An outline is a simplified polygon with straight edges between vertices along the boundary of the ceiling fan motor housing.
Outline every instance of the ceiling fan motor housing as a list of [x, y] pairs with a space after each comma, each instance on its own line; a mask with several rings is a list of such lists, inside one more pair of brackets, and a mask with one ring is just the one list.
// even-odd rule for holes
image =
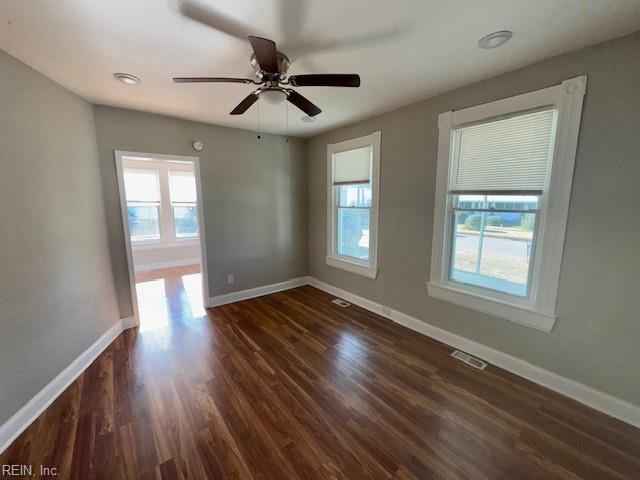
[[[277, 52], [278, 70], [279, 74], [273, 75], [276, 79], [281, 81], [285, 79], [288, 69], [290, 65], [290, 61], [288, 57], [284, 54], [280, 52]], [[259, 80], [260, 79], [270, 76], [271, 75], [261, 70], [261, 69], [254, 52], [250, 59], [250, 64]]]

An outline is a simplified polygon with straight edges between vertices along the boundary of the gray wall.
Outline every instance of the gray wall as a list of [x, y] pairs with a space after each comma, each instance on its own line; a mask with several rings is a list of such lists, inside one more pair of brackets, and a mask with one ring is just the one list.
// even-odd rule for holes
[[[94, 106], [106, 206], [110, 246], [121, 317], [131, 316], [131, 300], [113, 151], [120, 150], [170, 154], [195, 155], [200, 156], [208, 260], [210, 295], [217, 295], [278, 282], [307, 274], [307, 240], [306, 214], [307, 210], [305, 146], [303, 140], [293, 139], [288, 144], [283, 136], [263, 135], [260, 141], [253, 132], [188, 121], [175, 118], [103, 106]], [[190, 145], [195, 138], [205, 144], [204, 152], [195, 152]], [[226, 283], [227, 272], [236, 276], [233, 286]]]
[[[309, 273], [322, 280], [421, 319], [429, 323], [528, 361], [534, 364], [640, 405], [640, 308], [640, 116], [640, 33], [558, 57], [327, 133], [309, 141], [307, 147], [309, 175]], [[588, 89], [584, 106], [557, 305], [557, 321], [552, 333], [547, 334], [481, 313], [428, 297], [426, 289], [430, 262], [437, 149], [437, 114], [547, 87], [582, 73], [588, 74]], [[381, 176], [379, 254], [379, 278], [374, 281], [326, 266], [326, 144], [367, 134], [381, 129]]]
[[93, 343], [119, 319], [108, 248], [103, 199], [96, 145], [93, 112], [90, 104], [67, 91], [5, 53], [0, 51], [0, 387], [0, 425], [4, 422]]

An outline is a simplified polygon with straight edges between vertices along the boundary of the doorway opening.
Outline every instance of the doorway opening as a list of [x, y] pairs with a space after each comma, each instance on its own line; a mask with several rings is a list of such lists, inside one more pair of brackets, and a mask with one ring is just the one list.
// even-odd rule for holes
[[207, 270], [199, 160], [195, 157], [115, 151], [115, 156], [131, 287], [131, 293], [135, 320], [141, 331], [149, 331], [171, 327], [173, 322], [184, 321], [206, 316], [205, 308], [209, 302]]

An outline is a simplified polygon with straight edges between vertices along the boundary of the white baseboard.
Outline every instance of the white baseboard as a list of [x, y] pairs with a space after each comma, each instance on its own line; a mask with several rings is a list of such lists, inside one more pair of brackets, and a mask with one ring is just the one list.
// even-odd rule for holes
[[124, 331], [128, 329], [133, 328], [137, 326], [137, 324], [134, 317], [130, 316], [120, 319], [120, 321], [122, 325], [122, 330], [120, 331]]
[[523, 360], [429, 324], [421, 320], [318, 280], [312, 277], [308, 277], [308, 284], [387, 318], [410, 329], [435, 339], [453, 347], [464, 351], [501, 368], [559, 393], [634, 426], [640, 427], [640, 407], [570, 379], [531, 364]]
[[191, 258], [169, 261], [160, 262], [147, 264], [134, 265], [134, 270], [136, 273], [159, 269], [190, 265], [200, 264], [200, 258], [196, 257], [195, 258]]
[[58, 375], [51, 381], [8, 420], [0, 426], [0, 454], [4, 451], [19, 435], [37, 419], [39, 415], [65, 391], [71, 383], [77, 379], [106, 348], [125, 330], [134, 326], [134, 317], [128, 317], [120, 320], [115, 324], [87, 349], [74, 360]]
[[309, 277], [299, 277], [292, 279], [277, 283], [230, 293], [211, 297], [209, 303], [209, 307], [214, 307], [262, 296], [294, 288], [305, 285], [309, 283]]

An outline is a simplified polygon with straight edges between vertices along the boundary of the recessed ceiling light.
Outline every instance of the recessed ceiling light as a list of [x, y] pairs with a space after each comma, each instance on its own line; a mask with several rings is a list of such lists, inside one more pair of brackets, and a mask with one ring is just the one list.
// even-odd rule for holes
[[510, 30], [503, 30], [494, 32], [483, 37], [478, 41], [478, 47], [485, 49], [491, 49], [496, 48], [502, 45], [512, 38], [513, 34]]
[[119, 81], [127, 85], [135, 85], [141, 82], [141, 80], [137, 77], [133, 75], [125, 73], [114, 73], [113, 76]]

